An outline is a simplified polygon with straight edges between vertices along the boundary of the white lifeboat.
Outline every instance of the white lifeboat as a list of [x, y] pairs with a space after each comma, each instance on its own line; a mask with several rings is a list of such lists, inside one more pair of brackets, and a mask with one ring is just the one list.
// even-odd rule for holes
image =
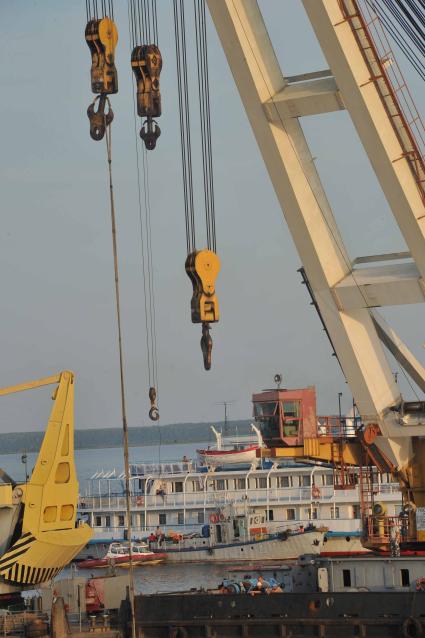
[[250, 424], [255, 433], [256, 438], [250, 437], [235, 439], [227, 439], [223, 440], [223, 435], [212, 426], [211, 428], [216, 438], [216, 445], [205, 449], [198, 449], [197, 454], [204, 463], [209, 466], [217, 466], [244, 463], [242, 464], [252, 464], [256, 459], [257, 455], [257, 451], [263, 447], [263, 442], [261, 434], [258, 428], [254, 424]]

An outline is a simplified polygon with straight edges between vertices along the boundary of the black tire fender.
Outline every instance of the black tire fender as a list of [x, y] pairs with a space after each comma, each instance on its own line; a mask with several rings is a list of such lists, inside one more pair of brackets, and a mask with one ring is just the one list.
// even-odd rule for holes
[[423, 627], [421, 622], [416, 618], [409, 616], [404, 621], [402, 627], [402, 634], [403, 638], [421, 638], [423, 635]]

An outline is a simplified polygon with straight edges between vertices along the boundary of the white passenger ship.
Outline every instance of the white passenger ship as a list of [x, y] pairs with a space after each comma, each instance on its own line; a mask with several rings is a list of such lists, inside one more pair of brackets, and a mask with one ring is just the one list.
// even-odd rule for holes
[[[331, 553], [361, 551], [360, 487], [343, 490], [334, 488], [333, 470], [319, 465], [303, 465], [292, 463], [254, 467], [224, 467], [213, 471], [195, 461], [156, 464], [132, 465], [131, 488], [132, 527], [134, 539], [145, 538], [159, 526], [164, 533], [176, 532], [180, 534], [201, 532], [203, 525], [212, 523], [220, 510], [231, 504], [238, 513], [264, 513], [268, 531], [294, 530], [312, 525], [327, 529], [323, 551]], [[126, 537], [126, 508], [124, 492], [124, 474], [113, 470], [96, 472], [88, 482], [86, 494], [80, 498], [79, 513], [95, 530], [94, 538], [81, 555], [96, 557], [106, 550], [112, 540], [121, 541]], [[397, 484], [391, 482], [390, 475], [378, 475], [374, 488], [375, 499], [385, 504], [389, 515], [398, 515], [401, 509], [401, 495]]]
[[[359, 479], [354, 468], [350, 471], [351, 485], [338, 483], [341, 478], [338, 472], [324, 465], [304, 464], [288, 459], [257, 459], [249, 465], [206, 464], [205, 454], [201, 461], [184, 459], [176, 462], [132, 465], [130, 482], [132, 519], [131, 524], [134, 539], [145, 538], [156, 530], [177, 538], [184, 534], [198, 535], [197, 546], [213, 542], [223, 531], [212, 527], [219, 523], [224, 509], [230, 507], [234, 518], [263, 521], [260, 532], [295, 535], [295, 531], [313, 527], [326, 531], [317, 546], [322, 554], [356, 553], [365, 551], [360, 542], [362, 532]], [[325, 437], [344, 427], [349, 437], [354, 437], [356, 424], [353, 418], [317, 417], [315, 390], [311, 387], [297, 390], [268, 390], [253, 396], [255, 418], [267, 447], [300, 445], [304, 436]], [[80, 499], [79, 513], [95, 530], [94, 540], [84, 550], [84, 557], [97, 556], [106, 550], [112, 540], [125, 541], [127, 524], [123, 473], [111, 470], [96, 472], [88, 482], [85, 495]], [[371, 491], [375, 503], [380, 503], [387, 516], [398, 516], [402, 506], [398, 483], [392, 483], [390, 475], [376, 473]], [[248, 523], [244, 541], [259, 534]], [[285, 543], [285, 551], [292, 555], [291, 543]], [[310, 548], [305, 547], [299, 553], [309, 553]], [[281, 559], [294, 557], [284, 554]], [[226, 545], [231, 545], [235, 539], [231, 539]], [[206, 535], [207, 524], [211, 528]]]

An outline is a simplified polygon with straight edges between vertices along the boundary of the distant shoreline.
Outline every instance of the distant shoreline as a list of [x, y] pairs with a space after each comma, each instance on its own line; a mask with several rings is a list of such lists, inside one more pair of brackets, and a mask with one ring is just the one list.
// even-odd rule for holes
[[[214, 440], [210, 423], [182, 423], [161, 426], [129, 427], [129, 447], [185, 444], [192, 443], [199, 443]], [[75, 450], [118, 448], [122, 446], [122, 428], [92, 428], [75, 431]], [[38, 452], [45, 432], [15, 432], [0, 434], [0, 455], [11, 455], [25, 452]], [[239, 420], [227, 422], [227, 432], [229, 436], [245, 435], [252, 432], [250, 426], [251, 420]], [[219, 429], [223, 430], [225, 424], [220, 422], [213, 424]]]

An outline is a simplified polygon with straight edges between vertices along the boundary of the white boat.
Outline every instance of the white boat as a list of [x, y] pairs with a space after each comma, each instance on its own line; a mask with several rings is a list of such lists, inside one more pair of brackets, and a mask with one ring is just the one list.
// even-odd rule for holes
[[[358, 485], [351, 489], [334, 489], [332, 468], [288, 462], [280, 464], [264, 463], [258, 466], [240, 464], [235, 468], [208, 468], [195, 461], [187, 460], [156, 464], [141, 464], [133, 467], [130, 481], [133, 540], [143, 538], [156, 530], [158, 524], [166, 534], [174, 532], [179, 536], [186, 534], [201, 534], [202, 526], [211, 524], [210, 517], [229, 504], [235, 506], [239, 514], [244, 512], [265, 513], [268, 528], [271, 532], [290, 527], [294, 529], [302, 525], [305, 529], [311, 524], [329, 529], [324, 538], [323, 551], [331, 554], [364, 552], [361, 543], [362, 525], [360, 515], [360, 491]], [[105, 553], [112, 541], [123, 541], [126, 529], [126, 510], [123, 472], [111, 471], [97, 471], [87, 482], [86, 493], [80, 498], [79, 515], [94, 528], [94, 536], [78, 557], [96, 557]], [[384, 503], [390, 515], [397, 515], [401, 508], [401, 495], [398, 486], [388, 474], [377, 475], [373, 488], [376, 499]]]
[[[114, 542], [110, 544], [107, 552], [103, 557], [87, 559], [80, 561], [77, 565], [82, 569], [106, 568], [111, 566], [128, 567], [130, 563], [130, 548], [128, 543], [126, 544], [119, 542]], [[164, 553], [156, 552], [152, 551], [146, 543], [131, 543], [131, 558], [134, 565], [139, 566], [146, 563], [155, 564], [162, 562], [166, 557]]]
[[296, 559], [301, 553], [319, 554], [324, 547], [325, 529], [320, 530], [311, 524], [308, 528], [289, 526], [272, 532], [267, 524], [265, 511], [254, 511], [247, 513], [238, 513], [238, 508], [228, 506], [210, 515], [210, 524], [203, 527], [202, 534], [192, 535], [187, 538], [174, 536], [172, 540], [160, 540], [149, 545], [151, 549], [166, 555], [168, 562], [211, 562], [222, 563], [257, 562]]
[[229, 438], [223, 440], [223, 435], [212, 426], [211, 429], [216, 438], [216, 446], [196, 450], [199, 457], [208, 467], [215, 467], [223, 465], [230, 465], [242, 463], [252, 463], [256, 461], [257, 455], [257, 451], [263, 447], [263, 442], [260, 430], [253, 423], [251, 426], [257, 436], [254, 442], [251, 437]]

